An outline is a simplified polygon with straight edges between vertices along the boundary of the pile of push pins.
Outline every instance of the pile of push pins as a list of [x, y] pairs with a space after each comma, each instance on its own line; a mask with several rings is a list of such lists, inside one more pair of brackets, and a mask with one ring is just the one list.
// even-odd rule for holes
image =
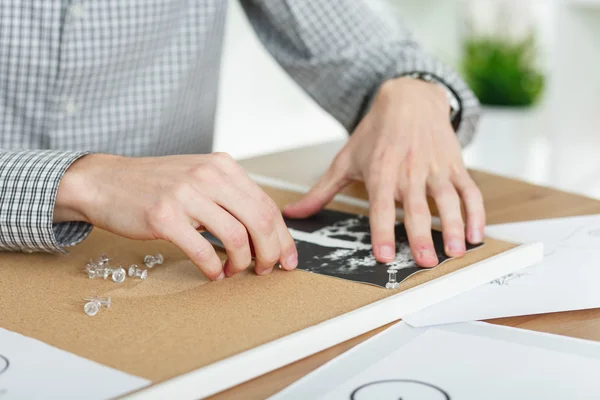
[[[97, 261], [91, 261], [86, 264], [85, 271], [90, 279], [101, 278], [107, 280], [109, 276], [116, 283], [123, 283], [127, 276], [136, 277], [142, 280], [146, 280], [148, 276], [148, 270], [157, 265], [163, 264], [164, 257], [159, 253], [154, 256], [150, 255], [146, 255], [143, 260], [144, 264], [148, 269], [141, 269], [135, 264], [131, 265], [126, 271], [121, 265], [114, 268], [109, 265], [110, 258], [105, 255], [101, 255]], [[95, 316], [102, 307], [110, 308], [111, 304], [111, 297], [104, 299], [94, 297], [83, 299], [88, 302], [84, 305], [84, 312], [89, 316]]]

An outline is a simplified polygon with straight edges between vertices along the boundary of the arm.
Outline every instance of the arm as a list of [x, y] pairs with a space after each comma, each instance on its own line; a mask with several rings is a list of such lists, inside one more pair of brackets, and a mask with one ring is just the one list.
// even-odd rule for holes
[[65, 252], [64, 247], [75, 245], [84, 239], [91, 230], [91, 225], [81, 222], [73, 222], [53, 223], [55, 203], [59, 184], [67, 168], [86, 153], [82, 152], [68, 152], [41, 150], [10, 151], [0, 150], [0, 251], [26, 251]]
[[[286, 227], [278, 207], [247, 175], [245, 171], [228, 156], [221, 154], [134, 158], [79, 152], [40, 150], [0, 151], [0, 251], [49, 252], [65, 252], [63, 246], [72, 246], [83, 240], [94, 226], [131, 239], [146, 240], [163, 239], [180, 247], [209, 279], [215, 280], [234, 275], [250, 266], [254, 254], [254, 271], [261, 275], [270, 273], [277, 262], [285, 269], [295, 269], [298, 259], [294, 241]], [[224, 265], [208, 241], [198, 234], [198, 230], [208, 230], [224, 244], [228, 258]]]
[[406, 29], [388, 23], [373, 12], [364, 0], [242, 0], [242, 4], [255, 30], [267, 49], [290, 75], [326, 110], [342, 123], [349, 132], [353, 131], [369, 109], [375, 95], [382, 83], [393, 78], [419, 73], [430, 74], [448, 86], [458, 99], [460, 106], [460, 113], [455, 125], [460, 143], [465, 146], [473, 136], [479, 114], [479, 105], [476, 98], [463, 81], [454, 71], [424, 52]]
[[[457, 74], [420, 49], [407, 31], [376, 16], [364, 0], [241, 0], [261, 40], [288, 73], [323, 107], [341, 122], [353, 134], [323, 176], [301, 200], [284, 208], [287, 217], [302, 218], [314, 214], [332, 200], [336, 193], [352, 181], [363, 181], [369, 196], [371, 235], [374, 255], [380, 262], [390, 262], [397, 257], [394, 231], [396, 202], [400, 202], [405, 212], [404, 223], [414, 259], [422, 267], [432, 267], [439, 262], [431, 235], [431, 213], [427, 200], [428, 195], [434, 199], [441, 218], [445, 253], [449, 256], [462, 256], [465, 252], [465, 240], [473, 244], [481, 242], [485, 223], [485, 211], [480, 191], [469, 175], [462, 159], [461, 147], [472, 139], [479, 113], [478, 101]], [[460, 116], [454, 121], [450, 121], [450, 103], [443, 86], [456, 94], [461, 107]], [[441, 84], [411, 78], [414, 73], [434, 76]], [[461, 213], [461, 201], [465, 207], [465, 219]]]

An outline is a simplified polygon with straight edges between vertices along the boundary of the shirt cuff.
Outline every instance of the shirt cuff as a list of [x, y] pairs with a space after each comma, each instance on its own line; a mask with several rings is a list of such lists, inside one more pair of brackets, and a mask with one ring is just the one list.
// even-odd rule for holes
[[52, 224], [55, 202], [59, 183], [67, 170], [72, 164], [80, 158], [90, 153], [88, 152], [78, 152], [65, 159], [58, 172], [60, 176], [56, 185], [52, 189], [51, 195], [52, 201], [50, 220], [52, 235], [52, 250], [61, 253], [66, 253], [65, 247], [73, 246], [83, 241], [90, 233], [94, 226], [85, 222], [72, 221]]
[[0, 187], [2, 193], [0, 200], [0, 250], [21, 251], [30, 253], [39, 251], [65, 253], [64, 247], [76, 244], [83, 240], [91, 230], [91, 225], [80, 222], [73, 222], [53, 224], [54, 207], [60, 181], [71, 164], [88, 153], [78, 152], [43, 150], [27, 150], [15, 152], [0, 152]]
[[85, 222], [64, 222], [62, 223], [54, 224], [53, 227], [54, 237], [58, 247], [64, 250], [63, 248], [73, 246], [80, 243], [89, 235], [93, 228], [93, 225]]

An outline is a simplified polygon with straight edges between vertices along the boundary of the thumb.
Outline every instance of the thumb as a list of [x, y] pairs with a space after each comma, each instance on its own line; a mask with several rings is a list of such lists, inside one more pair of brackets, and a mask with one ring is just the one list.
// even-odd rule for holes
[[341, 171], [334, 163], [329, 169], [311, 189], [309, 192], [296, 202], [286, 205], [283, 209], [283, 213], [286, 217], [293, 218], [306, 218], [316, 213], [325, 207], [341, 189], [348, 185], [349, 179], [345, 178], [345, 171]]

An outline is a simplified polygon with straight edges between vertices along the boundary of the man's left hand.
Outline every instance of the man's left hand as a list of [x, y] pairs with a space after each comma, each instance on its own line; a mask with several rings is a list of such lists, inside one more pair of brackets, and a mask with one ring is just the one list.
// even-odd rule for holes
[[[485, 212], [481, 193], [467, 172], [462, 159], [461, 148], [450, 122], [449, 106], [444, 89], [435, 84], [404, 77], [387, 81], [380, 88], [375, 98], [371, 109], [362, 120], [344, 147], [338, 154], [331, 166], [315, 186], [299, 201], [284, 208], [284, 215], [293, 218], [304, 218], [316, 213], [332, 200], [335, 195], [352, 181], [364, 181], [369, 196], [370, 208], [369, 212], [373, 250], [377, 260], [384, 263], [393, 261], [396, 257], [394, 230], [396, 215], [395, 201], [401, 202], [405, 211], [404, 221], [414, 259], [422, 267], [432, 267], [439, 263], [433, 244], [431, 232], [431, 214], [427, 201], [427, 194], [434, 199], [441, 218], [445, 252], [449, 256], [462, 256], [465, 252], [465, 239], [472, 244], [481, 243], [485, 221]], [[466, 225], [461, 214], [461, 197], [465, 205]]]

